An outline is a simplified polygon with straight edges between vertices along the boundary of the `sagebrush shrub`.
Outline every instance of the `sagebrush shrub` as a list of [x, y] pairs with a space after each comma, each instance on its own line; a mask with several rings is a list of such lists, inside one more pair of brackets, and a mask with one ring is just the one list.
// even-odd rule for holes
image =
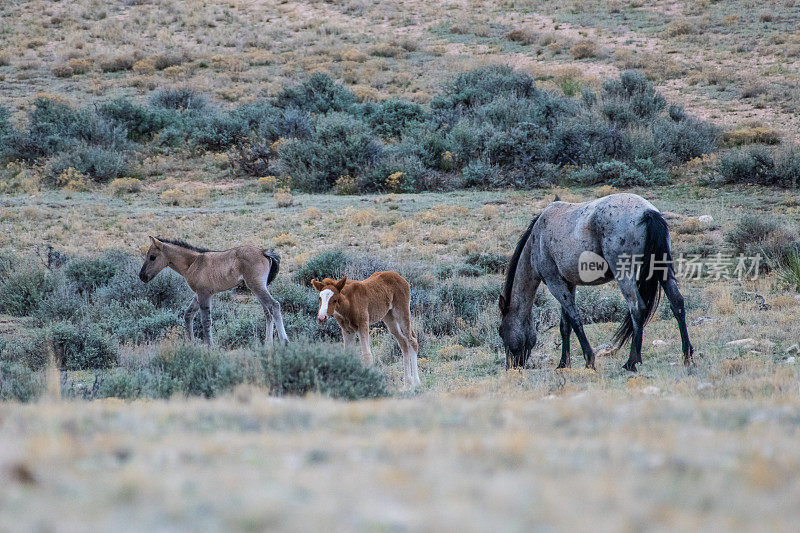
[[126, 156], [119, 151], [92, 146], [86, 146], [62, 154], [49, 164], [48, 173], [49, 178], [54, 181], [70, 168], [90, 177], [94, 182], [105, 183], [121, 177], [127, 172], [128, 165]]
[[213, 151], [221, 151], [243, 141], [247, 138], [249, 131], [247, 123], [235, 115], [220, 113], [211, 113], [203, 112], [192, 117], [189, 128], [189, 138], [202, 148]]
[[178, 110], [190, 110], [199, 111], [204, 109], [207, 104], [207, 98], [203, 95], [198, 93], [192, 89], [186, 88], [176, 88], [174, 89], [163, 89], [155, 91], [150, 98], [150, 102], [152, 106], [159, 108]]
[[69, 281], [73, 282], [80, 293], [94, 291], [95, 289], [108, 283], [117, 272], [119, 264], [104, 258], [79, 258], [69, 261], [64, 268], [64, 274]]
[[527, 98], [533, 96], [537, 91], [533, 78], [508, 66], [488, 66], [459, 74], [436, 95], [431, 102], [431, 107], [435, 110], [448, 110], [471, 107], [485, 104], [500, 95], [506, 95]]
[[360, 176], [365, 169], [374, 165], [381, 155], [381, 145], [375, 141], [365, 123], [350, 115], [342, 113], [332, 113], [318, 118], [314, 132], [308, 140], [294, 140], [283, 143], [278, 150], [281, 165], [285, 173], [292, 176], [293, 184], [302, 189], [313, 191], [326, 191], [333, 187], [337, 179], [343, 175]]
[[294, 343], [287, 346], [281, 346], [272, 351], [263, 351], [260, 355], [266, 382], [274, 394], [299, 395], [315, 392], [341, 399], [352, 400], [383, 397], [389, 395], [383, 375], [373, 368], [364, 367], [360, 360], [355, 354], [342, 351], [341, 345]]
[[82, 328], [68, 322], [55, 322], [45, 330], [45, 344], [51, 344], [55, 359], [65, 370], [80, 370], [108, 368], [116, 364], [118, 359], [118, 347], [112, 339], [103, 334], [97, 325], [89, 325]]
[[0, 313], [16, 316], [28, 316], [35, 312], [46, 295], [52, 291], [54, 287], [52, 276], [44, 270], [31, 266], [27, 266], [13, 271], [0, 280]]
[[187, 395], [212, 398], [230, 390], [236, 385], [245, 381], [244, 367], [228, 354], [196, 344], [175, 344], [161, 347], [157, 354], [150, 361], [150, 371], [155, 375], [151, 380], [151, 392], [160, 397], [168, 397], [177, 392]]
[[117, 98], [100, 106], [99, 111], [100, 115], [125, 128], [130, 139], [137, 140], [144, 140], [159, 132], [168, 125], [179, 119], [168, 111], [162, 110], [152, 107], [146, 107], [135, 103], [125, 98]]
[[725, 236], [726, 241], [733, 247], [735, 254], [743, 254], [747, 256], [754, 256], [759, 253], [766, 260], [761, 264], [761, 268], [767, 268], [771, 265], [779, 266], [788, 264], [789, 260], [797, 252], [800, 238], [795, 228], [771, 219], [755, 215], [744, 215]]
[[399, 137], [409, 125], [424, 122], [427, 118], [426, 114], [420, 105], [399, 100], [387, 100], [379, 104], [370, 104], [365, 107], [365, 115], [371, 127], [376, 134], [382, 137]]
[[355, 102], [355, 97], [350, 91], [341, 85], [337, 84], [326, 74], [317, 71], [307, 81], [297, 86], [284, 89], [276, 98], [276, 104], [280, 107], [285, 108], [294, 107], [308, 112], [322, 114], [330, 112], [340, 112], [349, 110]]
[[20, 364], [11, 362], [0, 362], [0, 400], [26, 402], [33, 400], [39, 396], [44, 388], [44, 381], [42, 375]]
[[300, 268], [295, 272], [294, 277], [296, 282], [305, 287], [309, 286], [312, 279], [322, 280], [327, 277], [334, 279], [339, 279], [345, 275], [346, 269], [350, 258], [343, 252], [339, 250], [322, 252], [311, 258]]
[[747, 149], [741, 149], [730, 152], [719, 159], [716, 169], [720, 181], [724, 183], [752, 183], [795, 188], [800, 181], [800, 156], [792, 149], [788, 149], [774, 153], [767, 148], [762, 146], [754, 146]]
[[631, 122], [650, 120], [666, 108], [666, 99], [655, 90], [652, 83], [648, 81], [644, 75], [638, 71], [628, 70], [621, 73], [619, 79], [611, 79], [603, 82], [603, 113], [611, 120], [625, 125]]

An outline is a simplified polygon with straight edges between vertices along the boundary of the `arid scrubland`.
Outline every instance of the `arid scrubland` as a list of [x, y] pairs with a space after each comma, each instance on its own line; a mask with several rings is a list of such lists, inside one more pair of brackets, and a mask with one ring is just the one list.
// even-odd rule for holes
[[[495, 2], [77, 0], [3, 2], [0, 12], [0, 154], [14, 153], [0, 171], [0, 529], [329, 529], [468, 530], [503, 529], [792, 529], [799, 518], [800, 280], [797, 120], [800, 5], [792, 1], [761, 2]], [[597, 359], [597, 372], [585, 371], [574, 348], [572, 370], [554, 371], [560, 351], [557, 306], [543, 286], [539, 302], [539, 342], [525, 371], [505, 372], [498, 331], [497, 301], [507, 260], [530, 219], [554, 199], [581, 201], [620, 191], [642, 194], [666, 214], [678, 256], [763, 255], [758, 276], [680, 279], [697, 366], [683, 369], [677, 329], [665, 301], [644, 332], [643, 365], [635, 376], [621, 369], [627, 353]], [[216, 250], [243, 243], [275, 248], [283, 260], [271, 293], [282, 303], [292, 348], [271, 352], [263, 348], [264, 315], [248, 291], [233, 290], [215, 301], [213, 326], [218, 349], [184, 345], [180, 311], [189, 301], [182, 280], [166, 272], [146, 287], [135, 278], [149, 235], [179, 238]], [[390, 267], [411, 281], [413, 322], [420, 339], [420, 389], [403, 390], [399, 348], [380, 324], [372, 334], [376, 368], [363, 370], [327, 342], [339, 342], [338, 327], [316, 325], [312, 277], [335, 274], [359, 278]], [[579, 288], [579, 304], [595, 349], [608, 340], [626, 308], [616, 287]], [[534, 138], [535, 157], [522, 152], [520, 141]], [[347, 133], [337, 147], [327, 141], [330, 132]], [[318, 170], [335, 161], [336, 175]]]

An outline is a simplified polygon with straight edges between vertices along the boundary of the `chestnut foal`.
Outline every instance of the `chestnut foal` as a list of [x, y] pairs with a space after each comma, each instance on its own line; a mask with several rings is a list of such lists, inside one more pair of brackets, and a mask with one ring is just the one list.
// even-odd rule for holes
[[418, 342], [411, 325], [410, 300], [410, 285], [399, 273], [391, 271], [375, 272], [364, 281], [351, 281], [345, 277], [337, 281], [326, 277], [321, 283], [315, 279], [311, 282], [314, 288], [319, 291], [318, 321], [322, 324], [328, 317], [334, 317], [341, 328], [346, 349], [354, 343], [357, 333], [360, 341], [362, 362], [367, 365], [372, 365], [374, 361], [370, 348], [369, 326], [382, 320], [397, 341], [403, 355], [405, 382], [413, 388], [420, 383], [417, 362]]

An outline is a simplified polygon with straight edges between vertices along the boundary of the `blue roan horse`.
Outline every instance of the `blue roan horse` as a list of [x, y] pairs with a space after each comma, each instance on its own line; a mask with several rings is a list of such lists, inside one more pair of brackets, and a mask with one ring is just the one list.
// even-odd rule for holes
[[668, 227], [660, 212], [646, 200], [634, 194], [615, 194], [589, 202], [569, 203], [556, 200], [534, 219], [519, 241], [510, 263], [503, 293], [500, 298], [501, 323], [499, 333], [505, 346], [507, 368], [524, 366], [537, 339], [532, 311], [538, 286], [542, 280], [562, 307], [560, 325], [562, 340], [562, 355], [558, 368], [570, 367], [570, 335], [575, 331], [585, 357], [587, 368], [595, 368], [595, 355], [587, 339], [575, 301], [576, 285], [597, 285], [616, 279], [628, 305], [629, 313], [612, 338], [612, 351], [617, 350], [632, 336], [630, 355], [624, 366], [625, 370], [636, 371], [636, 365], [641, 362], [642, 335], [644, 326], [657, 307], [662, 286], [669, 301], [680, 330], [684, 366], [693, 365], [693, 348], [689, 340], [685, 319], [684, 300], [678, 289], [673, 270]]

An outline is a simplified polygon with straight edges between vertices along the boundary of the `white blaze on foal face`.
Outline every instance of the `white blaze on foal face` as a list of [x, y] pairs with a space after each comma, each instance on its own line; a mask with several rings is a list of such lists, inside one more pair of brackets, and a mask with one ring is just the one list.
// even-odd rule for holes
[[334, 294], [331, 289], [326, 289], [319, 292], [320, 304], [318, 314], [318, 321], [324, 322], [328, 316], [328, 309], [330, 301]]

